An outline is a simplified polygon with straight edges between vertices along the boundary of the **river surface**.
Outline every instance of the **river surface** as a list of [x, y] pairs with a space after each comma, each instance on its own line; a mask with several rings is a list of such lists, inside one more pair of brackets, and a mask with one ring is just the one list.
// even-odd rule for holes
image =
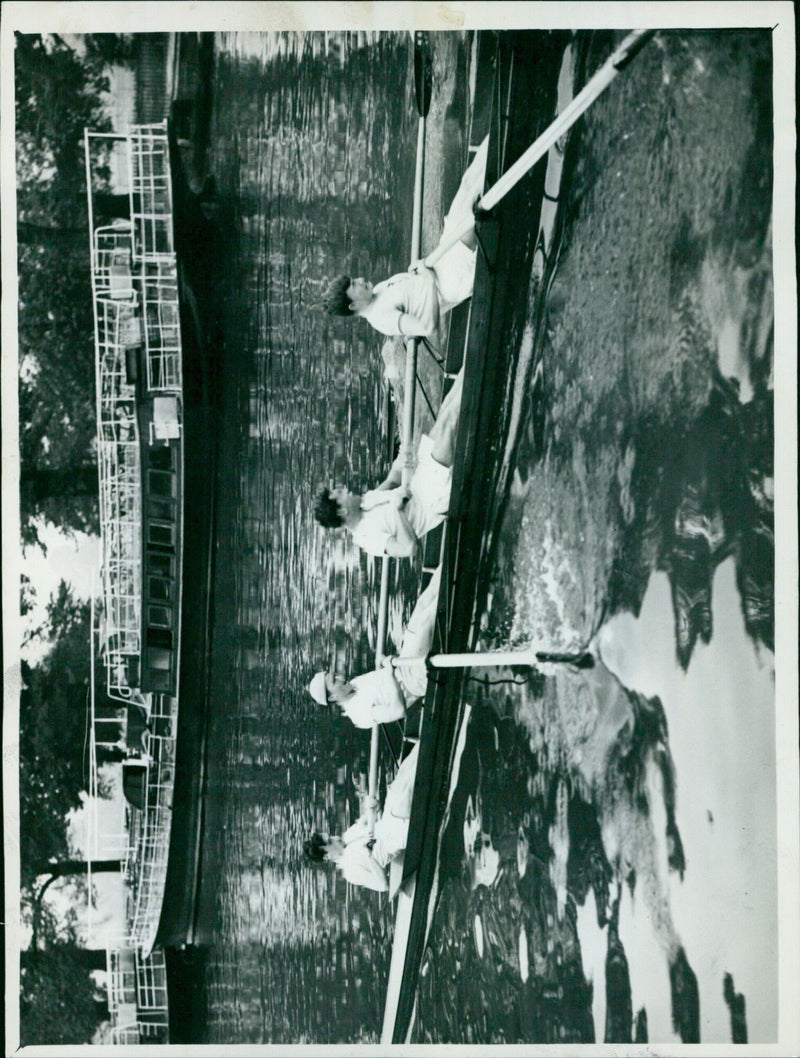
[[[501, 430], [502, 487], [492, 499], [494, 546], [480, 641], [487, 647], [535, 645], [585, 659], [481, 676], [468, 684], [472, 718], [443, 852], [443, 886], [422, 968], [416, 1038], [428, 1042], [680, 1041], [770, 1040], [777, 1032], [772, 486], [771, 53], [768, 33], [661, 34], [580, 124], [567, 145], [553, 260], [530, 271], [528, 307], [509, 334], [508, 398]], [[394, 913], [385, 897], [348, 887], [334, 872], [304, 864], [301, 844], [312, 829], [340, 832], [357, 812], [355, 781], [366, 772], [368, 737], [312, 702], [303, 687], [316, 669], [334, 662], [351, 674], [372, 668], [377, 588], [373, 569], [340, 534], [323, 532], [312, 520], [313, 497], [323, 483], [374, 484], [382, 475], [380, 339], [360, 321], [331, 320], [313, 307], [326, 277], [341, 270], [378, 279], [407, 264], [416, 120], [408, 36], [311, 34], [301, 37], [225, 35], [218, 37], [209, 166], [215, 175], [218, 215], [230, 236], [218, 283], [225, 377], [211, 687], [211, 734], [201, 900], [207, 950], [204, 1018], [186, 1029], [186, 1038], [212, 1043], [369, 1042], [379, 1035]], [[434, 110], [427, 189], [428, 232], [437, 227], [461, 155], [470, 41], [454, 34], [435, 38]], [[608, 52], [611, 35], [596, 34], [580, 54], [578, 77], [596, 68]], [[414, 576], [402, 575], [391, 617], [396, 631], [413, 603]]]

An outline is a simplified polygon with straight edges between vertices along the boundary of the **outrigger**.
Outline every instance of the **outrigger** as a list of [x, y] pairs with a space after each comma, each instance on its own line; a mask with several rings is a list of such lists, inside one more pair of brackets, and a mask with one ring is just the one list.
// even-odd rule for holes
[[[503, 331], [513, 309], [506, 296], [506, 280], [529, 251], [518, 225], [503, 223], [531, 208], [520, 191], [520, 181], [567, 132], [654, 35], [654, 31], [635, 31], [628, 35], [594, 76], [526, 150], [521, 150], [520, 137], [526, 133], [510, 121], [512, 97], [520, 91], [517, 80], [540, 92], [543, 82], [555, 84], [555, 53], [536, 65], [536, 88], [515, 44], [492, 33], [477, 35], [476, 81], [491, 82], [491, 106], [473, 106], [469, 144], [473, 151], [489, 132], [490, 138], [486, 181], [490, 186], [476, 205], [474, 227], [480, 249], [466, 319], [451, 321], [447, 354], [442, 363], [445, 384], [454, 377], [463, 355], [464, 383], [449, 511], [439, 549], [442, 576], [433, 652], [423, 663], [441, 672], [437, 680], [429, 682], [419, 737], [419, 758], [405, 855], [392, 862], [390, 892], [398, 901], [381, 1039], [385, 1043], [410, 1042], [415, 1017], [417, 978], [438, 895], [439, 856], [466, 738], [471, 707], [464, 701], [463, 682], [470, 668], [535, 664], [541, 661], [583, 663], [585, 656], [553, 654], [544, 644], [488, 655], [465, 649], [475, 642], [493, 512], [484, 497], [498, 493], [497, 471], [491, 458], [491, 422], [500, 410], [504, 373], [499, 369]], [[424, 72], [424, 41], [415, 39], [417, 105], [420, 115], [411, 260], [418, 259], [425, 117], [429, 103]], [[402, 443], [404, 449], [403, 484], [408, 482], [413, 466], [414, 397], [417, 378], [417, 339], [407, 342]], [[383, 558], [375, 666], [383, 663], [390, 559]], [[379, 728], [372, 728], [369, 783], [369, 821], [374, 829], [377, 803]], [[424, 259], [430, 267], [471, 229], [465, 228]], [[545, 195], [543, 172], [535, 181], [533, 196], [542, 205]], [[438, 563], [427, 561], [431, 546], [427, 546], [425, 571]], [[404, 739], [404, 752], [412, 740]]]

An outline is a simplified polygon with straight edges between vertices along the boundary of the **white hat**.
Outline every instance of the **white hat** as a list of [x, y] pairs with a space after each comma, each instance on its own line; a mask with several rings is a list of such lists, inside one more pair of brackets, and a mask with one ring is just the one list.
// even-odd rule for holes
[[321, 705], [327, 705], [329, 700], [327, 692], [326, 675], [325, 671], [320, 671], [312, 679], [307, 688], [308, 692], [317, 703]]

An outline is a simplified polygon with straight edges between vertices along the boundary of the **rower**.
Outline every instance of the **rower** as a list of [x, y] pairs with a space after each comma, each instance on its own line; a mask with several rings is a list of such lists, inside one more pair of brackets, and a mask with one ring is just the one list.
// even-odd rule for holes
[[413, 262], [407, 273], [399, 273], [376, 285], [362, 277], [353, 278], [343, 273], [331, 280], [321, 300], [328, 314], [349, 317], [361, 316], [381, 333], [388, 336], [427, 337], [436, 333], [442, 315], [472, 295], [475, 269], [476, 239], [474, 228], [470, 227], [474, 207], [483, 190], [488, 153], [488, 136], [479, 148], [464, 175], [444, 223], [440, 245], [460, 236], [452, 247], [430, 268], [422, 261]]
[[368, 812], [363, 811], [357, 820], [341, 836], [325, 835], [316, 830], [303, 846], [306, 857], [313, 863], [333, 862], [348, 882], [378, 891], [388, 891], [389, 885], [386, 871], [392, 861], [403, 853], [406, 847], [418, 756], [418, 745], [401, 763], [394, 779], [387, 789], [382, 815], [374, 827], [374, 835], [370, 836], [371, 828]]
[[401, 485], [403, 454], [396, 460], [385, 480], [375, 489], [359, 495], [343, 487], [322, 490], [315, 507], [315, 519], [325, 528], [345, 527], [359, 546], [373, 556], [412, 557], [418, 548], [420, 539], [444, 520], [449, 507], [455, 434], [457, 429], [463, 383], [463, 367], [441, 406], [435, 422], [429, 434], [421, 436], [417, 456], [417, 466], [407, 488]]
[[[318, 672], [306, 689], [319, 705], [339, 704], [343, 714], [359, 729], [370, 729], [373, 725], [402, 720], [411, 704], [425, 695], [427, 687], [427, 671], [424, 660], [431, 649], [438, 602], [441, 573], [440, 566], [433, 574], [427, 586], [418, 599], [402, 638], [397, 659], [387, 656], [379, 667], [365, 674], [345, 680], [326, 671]], [[412, 660], [402, 663], [404, 657]]]

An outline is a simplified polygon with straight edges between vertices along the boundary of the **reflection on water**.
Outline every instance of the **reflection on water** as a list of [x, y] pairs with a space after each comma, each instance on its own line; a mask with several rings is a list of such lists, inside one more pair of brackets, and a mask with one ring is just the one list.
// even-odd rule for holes
[[[495, 557], [482, 641], [590, 654], [590, 661], [476, 678], [468, 684], [473, 720], [444, 849], [444, 883], [420, 980], [418, 1038], [433, 1041], [723, 1040], [743, 1031], [743, 1002], [751, 1040], [774, 1035], [775, 805], [772, 712], [772, 360], [770, 43], [768, 34], [671, 34], [660, 35], [580, 125], [565, 158], [563, 227], [542, 318], [538, 270], [531, 278], [529, 318], [515, 321], [513, 430], [507, 441], [508, 491], [496, 501]], [[212, 715], [201, 907], [209, 947], [208, 1042], [329, 1042], [376, 1038], [393, 928], [389, 903], [301, 862], [302, 840], [313, 827], [341, 831], [355, 808], [353, 779], [366, 767], [366, 740], [313, 703], [302, 689], [313, 670], [334, 659], [352, 673], [369, 667], [377, 594], [373, 570], [340, 536], [321, 533], [310, 516], [314, 492], [326, 480], [372, 483], [381, 475], [379, 340], [366, 329], [313, 312], [322, 279], [341, 267], [377, 278], [405, 262], [415, 131], [407, 36], [310, 35], [219, 39], [211, 155], [222, 220], [233, 234], [220, 289], [225, 384], [212, 671]], [[595, 34], [577, 66], [592, 71], [604, 57], [608, 35]], [[448, 40], [453, 68], [465, 72], [461, 37]], [[757, 797], [742, 793], [755, 770], [761, 777]], [[394, 623], [409, 604], [404, 584]]]
[[[499, 873], [492, 883], [469, 892], [469, 872], [473, 849], [460, 857], [465, 869], [446, 886], [423, 978], [428, 983], [421, 993], [422, 1023], [440, 1025], [443, 1017], [453, 1038], [467, 1041], [483, 1038], [479, 1025], [508, 1042], [518, 1039], [578, 1042], [592, 1039], [592, 991], [583, 976], [576, 912], [591, 890], [599, 923], [610, 922], [619, 964], [625, 955], [615, 936], [623, 885], [638, 896], [656, 923], [663, 956], [676, 974], [683, 971], [685, 957], [670, 915], [664, 880], [670, 868], [683, 873], [685, 861], [674, 813], [675, 774], [667, 740], [667, 727], [661, 701], [627, 690], [600, 660], [588, 667], [552, 665], [550, 674], [502, 672], [477, 685], [473, 747], [482, 803], [482, 830], [490, 834], [499, 855]], [[459, 934], [474, 932], [474, 918], [481, 923], [485, 952], [478, 957], [477, 975], [459, 976], [460, 1011], [447, 1014], [447, 998], [429, 982], [449, 969], [448, 960], [476, 962], [477, 948]], [[665, 806], [660, 826], [645, 807], [655, 797]], [[679, 1001], [691, 1003], [692, 976], [687, 967]], [[618, 1003], [630, 1003], [630, 989], [611, 1004], [612, 1016], [619, 1019]], [[497, 1009], [505, 1009], [505, 1015], [495, 1020]]]
[[[420, 996], [420, 1040], [728, 1041], [742, 1035], [742, 997], [759, 1039], [776, 1032], [775, 967], [768, 954], [776, 932], [775, 811], [772, 674], [773, 614], [771, 163], [770, 41], [767, 34], [747, 34], [665, 34], [593, 108], [568, 150], [564, 226], [541, 328], [532, 314], [519, 350], [518, 385], [528, 393], [517, 434], [509, 438], [511, 483], [496, 529], [498, 544], [483, 640], [488, 646], [533, 643], [557, 651], [591, 652], [593, 667], [552, 666], [548, 672], [511, 674], [493, 686], [475, 685], [471, 758], [444, 854], [451, 870], [434, 923]], [[496, 881], [469, 892], [470, 851], [458, 846], [468, 788], [482, 795], [483, 823], [501, 857]], [[759, 803], [748, 803], [747, 777], [736, 769], [758, 743]], [[657, 610], [648, 602], [653, 576], [667, 579]], [[753, 873], [748, 844], [764, 848], [764, 867]], [[726, 849], [723, 866], [705, 855], [715, 827], [717, 852]], [[625, 685], [603, 661], [608, 654]]]
[[210, 166], [216, 179], [216, 218], [231, 236], [218, 291], [224, 347], [223, 469], [220, 484], [207, 814], [204, 836], [201, 920], [208, 947], [208, 1041], [337, 1041], [374, 1036], [380, 1023], [392, 917], [386, 899], [350, 888], [332, 871], [315, 869], [301, 860], [302, 842], [314, 828], [341, 833], [356, 807], [354, 781], [366, 768], [367, 741], [346, 722], [315, 705], [303, 689], [314, 670], [335, 660], [354, 673], [368, 666], [376, 597], [372, 570], [340, 534], [326, 534], [312, 522], [313, 496], [331, 479], [367, 483], [381, 475], [379, 339], [365, 328], [330, 319], [314, 309], [323, 281], [343, 268], [378, 277], [402, 263], [412, 204], [397, 190], [411, 179], [415, 130], [410, 102], [408, 37], [310, 33], [304, 36], [231, 36], [218, 40]]

